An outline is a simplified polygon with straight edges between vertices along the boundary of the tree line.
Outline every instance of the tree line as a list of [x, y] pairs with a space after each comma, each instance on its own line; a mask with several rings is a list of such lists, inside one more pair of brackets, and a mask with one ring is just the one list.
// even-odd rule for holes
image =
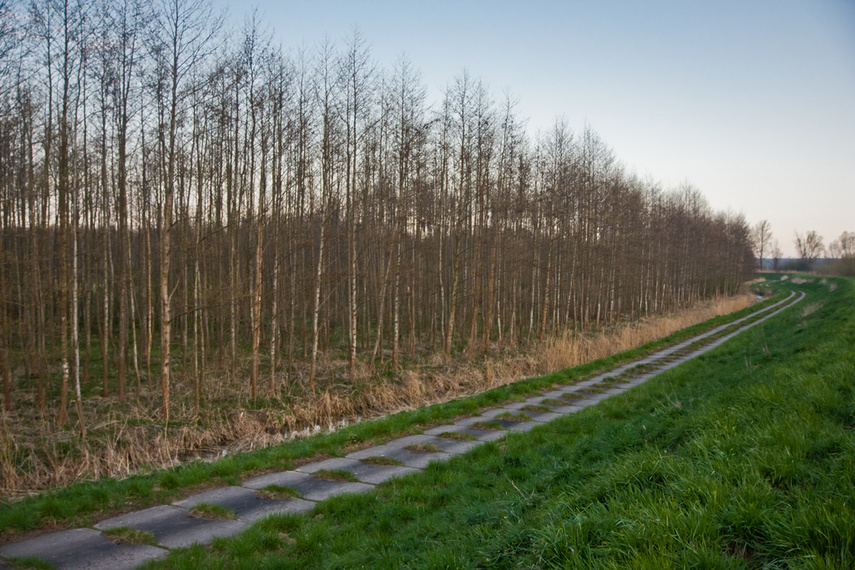
[[357, 30], [339, 45], [329, 42], [288, 52], [274, 43], [254, 13], [241, 28], [228, 30], [206, 0], [33, 0], [27, 3], [0, 2], [0, 252], [0, 362], [6, 411], [12, 408], [17, 387], [32, 387], [35, 396], [25, 402], [67, 424], [70, 406], [82, 417], [82, 384], [99, 383], [101, 394], [124, 400], [143, 391], [159, 391], [161, 420], [169, 421], [172, 384], [191, 385], [198, 413], [212, 370], [224, 372], [230, 384], [248, 385], [250, 397], [274, 397], [284, 384], [298, 381], [314, 388], [320, 356], [346, 360], [349, 379], [369, 370], [396, 370], [405, 359], [482, 355], [566, 331], [586, 330], [681, 307], [712, 295], [732, 293], [754, 267], [749, 228], [743, 217], [712, 211], [700, 193], [689, 185], [670, 190], [628, 172], [591, 127], [574, 132], [561, 120], [545, 133], [529, 136], [510, 96], [496, 98], [484, 82], [464, 71], [450, 81], [440, 101], [430, 105], [418, 70], [404, 56], [387, 68], [374, 61], [368, 43]]
[[781, 263], [783, 254], [778, 239], [774, 237], [768, 220], [761, 220], [751, 227], [751, 242], [760, 269], [764, 269], [764, 260], [771, 259], [774, 271], [781, 269], [801, 271], [810, 271], [815, 269], [818, 261], [825, 256], [823, 271], [842, 275], [855, 276], [855, 232], [844, 231], [826, 247], [823, 238], [817, 231], [813, 230], [802, 233], [795, 231], [793, 237], [793, 244], [799, 257], [797, 260], [792, 260], [785, 264]]

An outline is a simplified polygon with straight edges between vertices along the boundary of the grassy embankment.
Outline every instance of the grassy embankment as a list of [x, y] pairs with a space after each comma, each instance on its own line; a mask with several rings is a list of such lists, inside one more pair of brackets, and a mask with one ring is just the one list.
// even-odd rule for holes
[[215, 541], [213, 548], [195, 547], [174, 552], [165, 560], [151, 565], [157, 568], [352, 568], [521, 568], [584, 567], [631, 568], [701, 567], [708, 568], [855, 568], [855, 280], [800, 283], [809, 295], [804, 301], [711, 352], [655, 378], [629, 392], [524, 434], [511, 434], [501, 442], [485, 444], [465, 456], [429, 466], [425, 472], [390, 482], [369, 495], [337, 497], [318, 506], [313, 516], [273, 516], [238, 537]]
[[[255, 473], [276, 469], [288, 469], [313, 457], [342, 455], [355, 448], [382, 443], [390, 438], [409, 433], [418, 433], [420, 428], [460, 415], [477, 413], [480, 408], [518, 399], [559, 383], [571, 383], [646, 354], [757, 310], [777, 299], [773, 299], [729, 315], [717, 317], [637, 348], [594, 361], [586, 365], [549, 374], [493, 389], [476, 396], [400, 413], [378, 420], [360, 423], [336, 432], [300, 439], [281, 445], [248, 453], [238, 453], [212, 463], [196, 461], [172, 469], [152, 470], [122, 479], [103, 478], [97, 481], [78, 483], [15, 501], [0, 502], [0, 540], [9, 540], [33, 530], [93, 525], [95, 521], [117, 513], [172, 501], [202, 489], [237, 483]], [[0, 449], [0, 455], [10, 450]]]

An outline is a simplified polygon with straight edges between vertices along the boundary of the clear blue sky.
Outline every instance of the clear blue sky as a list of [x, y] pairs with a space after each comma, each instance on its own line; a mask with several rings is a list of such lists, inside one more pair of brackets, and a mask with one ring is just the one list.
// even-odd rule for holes
[[[563, 117], [575, 131], [590, 123], [629, 168], [670, 188], [686, 180], [701, 190], [715, 209], [742, 212], [751, 223], [768, 218], [786, 256], [794, 254], [793, 231], [817, 230], [828, 244], [844, 230], [855, 231], [855, 0], [490, 0], [258, 0], [254, 4], [277, 41], [290, 51], [302, 45], [313, 48], [326, 36], [341, 44], [358, 25], [380, 66], [389, 68], [402, 53], [421, 71], [431, 102], [437, 102], [444, 88], [465, 68], [485, 81], [497, 99], [506, 90], [519, 99], [518, 114], [527, 119], [530, 133], [549, 128], [557, 117]], [[220, 0], [229, 9], [231, 25], [240, 28], [251, 5]]]

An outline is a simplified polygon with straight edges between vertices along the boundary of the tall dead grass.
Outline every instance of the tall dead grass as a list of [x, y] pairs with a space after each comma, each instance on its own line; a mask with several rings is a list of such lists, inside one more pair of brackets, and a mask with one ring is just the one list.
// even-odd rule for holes
[[83, 443], [73, 430], [56, 430], [49, 419], [4, 413], [0, 447], [0, 494], [12, 498], [85, 479], [126, 476], [141, 470], [171, 466], [193, 459], [213, 459], [226, 454], [279, 444], [286, 440], [322, 431], [334, 430], [349, 423], [471, 395], [530, 376], [579, 365], [645, 344], [691, 325], [745, 308], [757, 300], [748, 294], [703, 302], [676, 314], [629, 323], [594, 333], [561, 335], [529, 350], [528, 354], [505, 353], [487, 360], [471, 361], [462, 359], [438, 367], [441, 358], [428, 357], [424, 362], [400, 373], [393, 381], [371, 375], [367, 368], [357, 383], [338, 381], [346, 376], [346, 361], [323, 360], [322, 367], [327, 383], [318, 393], [308, 392], [294, 377], [300, 378], [300, 371], [280, 381], [281, 405], [261, 410], [249, 409], [234, 402], [247, 402], [248, 394], [236, 393], [246, 387], [230, 385], [224, 375], [207, 378], [208, 414], [202, 422], [193, 422], [192, 387], [176, 384], [176, 426], [166, 432], [160, 427], [157, 397], [149, 393], [129, 411], [109, 399], [89, 405], [86, 412], [90, 435]]
[[733, 297], [718, 298], [700, 303], [690, 309], [671, 315], [644, 319], [592, 334], [567, 334], [548, 340], [541, 353], [542, 373], [576, 366], [623, 351], [632, 349], [680, 330], [718, 316], [731, 313], [747, 307], [756, 302], [752, 296], [746, 294]]

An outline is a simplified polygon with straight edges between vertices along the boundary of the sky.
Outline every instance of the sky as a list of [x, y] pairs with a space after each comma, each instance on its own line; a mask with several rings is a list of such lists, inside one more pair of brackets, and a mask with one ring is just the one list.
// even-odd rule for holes
[[284, 50], [314, 49], [327, 37], [342, 46], [356, 26], [370, 45], [374, 61], [387, 70], [404, 54], [422, 75], [430, 104], [437, 105], [446, 87], [465, 70], [488, 85], [494, 98], [502, 101], [506, 92], [518, 100], [517, 110], [532, 137], [562, 119], [576, 132], [590, 124], [628, 169], [669, 189], [687, 182], [701, 191], [715, 210], [742, 213], [751, 225], [766, 218], [785, 256], [795, 256], [793, 232], [818, 231], [827, 245], [844, 231], [855, 232], [855, 0], [258, 0], [253, 4], [218, 0], [228, 9], [230, 25], [240, 29], [253, 7]]

